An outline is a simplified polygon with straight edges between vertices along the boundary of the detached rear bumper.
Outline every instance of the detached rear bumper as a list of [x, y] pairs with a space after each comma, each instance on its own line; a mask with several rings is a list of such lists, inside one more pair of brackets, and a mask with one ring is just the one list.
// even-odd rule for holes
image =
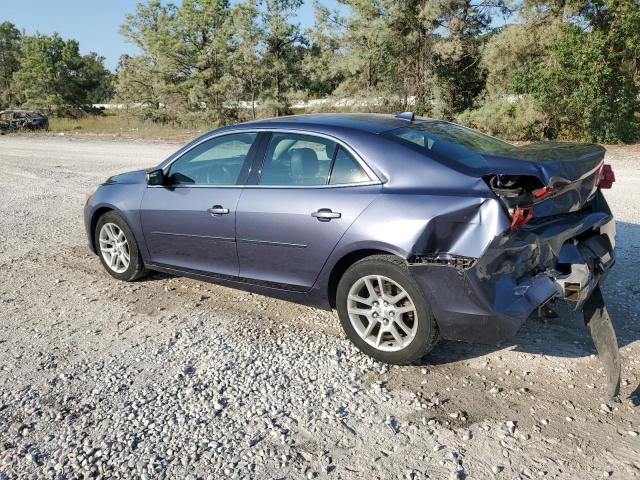
[[496, 343], [514, 335], [526, 319], [542, 305], [554, 298], [566, 299], [579, 309], [614, 264], [615, 222], [605, 205], [606, 211], [561, 215], [496, 237], [482, 256], [470, 267], [453, 266], [418, 258], [410, 264], [410, 270], [429, 300], [443, 337], [447, 339], [486, 343]]

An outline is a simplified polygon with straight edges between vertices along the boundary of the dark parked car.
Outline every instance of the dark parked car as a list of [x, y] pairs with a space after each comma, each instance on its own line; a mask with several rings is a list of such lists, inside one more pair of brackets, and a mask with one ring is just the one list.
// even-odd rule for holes
[[48, 130], [49, 126], [48, 117], [38, 112], [23, 110], [6, 110], [4, 111], [0, 111], [0, 133], [5, 133], [17, 130], [36, 130], [41, 129]]
[[425, 355], [439, 338], [494, 343], [513, 336], [527, 317], [555, 299], [566, 299], [579, 308], [600, 294], [598, 286], [614, 262], [615, 222], [600, 189], [612, 187], [613, 171], [603, 163], [604, 149], [596, 145], [545, 142], [518, 147], [452, 123], [401, 115], [331, 114], [284, 117], [245, 123], [212, 131], [186, 145], [155, 168], [116, 175], [101, 185], [87, 201], [84, 219], [91, 249], [99, 256], [108, 274], [130, 282], [153, 270], [193, 277], [329, 309], [336, 308], [347, 335], [360, 350], [387, 363], [408, 363]]

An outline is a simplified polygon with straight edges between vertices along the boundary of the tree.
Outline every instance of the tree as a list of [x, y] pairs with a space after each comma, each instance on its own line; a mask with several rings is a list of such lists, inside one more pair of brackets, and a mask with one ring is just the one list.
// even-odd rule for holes
[[64, 111], [65, 109], [83, 107], [97, 100], [104, 100], [104, 96], [109, 94], [110, 73], [103, 67], [103, 58], [93, 53], [82, 57], [79, 53], [79, 43], [74, 40], [64, 40], [57, 34], [50, 36], [40, 34], [23, 38], [19, 60], [20, 66], [13, 76], [14, 83], [22, 104], [31, 108], [52, 111]]
[[325, 72], [330, 74], [340, 82], [334, 93], [343, 96], [386, 97], [390, 95], [398, 96], [398, 92], [393, 92], [398, 75], [392, 74], [394, 61], [392, 50], [394, 43], [392, 36], [390, 12], [390, 2], [386, 0], [344, 0], [343, 3], [349, 7], [350, 15], [346, 16], [316, 4], [316, 39], [318, 45], [325, 46], [330, 45], [330, 50], [324, 54], [330, 56], [322, 61], [331, 67]]
[[523, 15], [525, 23], [506, 25], [488, 37], [481, 51], [480, 67], [486, 74], [485, 88], [481, 96], [477, 98], [475, 104], [456, 118], [460, 122], [494, 135], [515, 139], [540, 139], [557, 130], [557, 119], [561, 117], [560, 106], [556, 104], [548, 105], [546, 109], [532, 94], [530, 82], [535, 77], [537, 70], [550, 70], [554, 68], [552, 50], [562, 33], [562, 23], [557, 16], [552, 16], [547, 13], [544, 19], [539, 17], [533, 18]]
[[[339, 0], [344, 9], [331, 10], [316, 2], [316, 26], [303, 33], [294, 18], [303, 0], [183, 0], [179, 6], [159, 0], [147, 0], [128, 16], [121, 32], [143, 51], [138, 57], [124, 58], [118, 70], [117, 96], [131, 104], [141, 102], [153, 107], [152, 119], [174, 119], [184, 123], [209, 122], [220, 124], [242, 118], [290, 113], [294, 98], [325, 97], [369, 100], [367, 110], [392, 111], [411, 109], [418, 113], [467, 122], [491, 132], [520, 138], [565, 137], [610, 141], [636, 139], [639, 84], [638, 53], [640, 49], [639, 0], [373, 0]], [[497, 27], [494, 20], [501, 16], [515, 22]], [[72, 96], [73, 84], [55, 92]]]
[[261, 29], [263, 29], [264, 49], [262, 60], [268, 75], [265, 79], [265, 91], [263, 97], [265, 104], [265, 109], [271, 111], [273, 115], [278, 116], [290, 113], [290, 93], [298, 87], [298, 78], [300, 74], [300, 65], [303, 55], [302, 45], [304, 41], [298, 24], [289, 23], [291, 19], [302, 4], [304, 0], [266, 0], [260, 14]]
[[22, 36], [18, 29], [12, 23], [5, 21], [0, 24], [0, 109], [12, 105], [15, 100], [15, 94], [12, 83], [13, 75], [19, 68], [19, 55]]
[[179, 7], [172, 4], [164, 5], [158, 0], [153, 0], [145, 4], [139, 3], [136, 8], [136, 13], [128, 15], [120, 31], [144, 52], [145, 61], [128, 62], [127, 76], [118, 81], [118, 95], [124, 97], [126, 90], [135, 91], [135, 87], [127, 84], [128, 79], [139, 83], [141, 76], [132, 71], [133, 67], [144, 67], [153, 80], [154, 86], [146, 89], [147, 94], [154, 95], [153, 103], [187, 116], [193, 111], [212, 111], [217, 122], [227, 121], [228, 109], [225, 105], [226, 96], [229, 89], [234, 87], [234, 80], [229, 74], [229, 65], [231, 26], [231, 11], [228, 0], [184, 0]]
[[640, 128], [636, 113], [640, 108], [640, 73], [639, 69], [640, 37], [640, 3], [633, 0], [593, 0], [583, 4], [579, 10], [579, 20], [567, 25], [563, 36], [552, 50], [558, 67], [551, 71], [539, 71], [537, 82], [532, 82], [535, 87], [534, 92], [544, 105], [555, 103], [562, 104], [566, 118], [565, 125], [570, 136], [600, 142], [629, 142], [637, 139]]
[[491, 29], [492, 11], [497, 9], [501, 13], [506, 14], [508, 10], [502, 0], [475, 3], [470, 0], [440, 0], [426, 3], [420, 13], [423, 21], [435, 27], [437, 32], [443, 31], [435, 45], [434, 72], [442, 101], [441, 115], [450, 120], [457, 114], [472, 106], [476, 98], [483, 90], [485, 83], [485, 71], [480, 67], [482, 38]]
[[638, 137], [639, 127], [635, 112], [639, 110], [640, 79], [638, 73], [638, 54], [640, 50], [640, 3], [633, 0], [594, 0], [566, 3], [561, 10], [557, 4], [550, 5], [548, 9], [559, 18], [560, 29], [549, 49], [549, 58], [544, 62], [537, 62], [528, 69], [518, 71], [514, 79], [514, 88], [519, 93], [532, 95], [550, 118], [550, 126], [544, 135], [552, 138], [558, 136], [604, 142], [632, 141]]
[[232, 11], [232, 28], [233, 34], [231, 40], [232, 44], [230, 62], [233, 77], [238, 79], [237, 85], [239, 88], [234, 89], [236, 100], [240, 102], [248, 102], [251, 110], [251, 118], [255, 119], [257, 115], [256, 106], [266, 80], [267, 75], [262, 61], [261, 52], [264, 39], [264, 32], [259, 23], [259, 7], [256, 0], [250, 0], [237, 4]]
[[116, 99], [126, 103], [140, 103], [144, 105], [150, 105], [157, 109], [159, 108], [158, 101], [161, 96], [160, 89], [157, 78], [152, 59], [147, 56], [143, 55], [132, 57], [128, 55], [122, 55], [119, 60], [116, 72], [117, 72], [115, 85]]
[[342, 0], [350, 9], [350, 15], [345, 18], [318, 5], [318, 29], [326, 31], [325, 37], [337, 36], [332, 31], [339, 31], [341, 44], [346, 46], [340, 60], [344, 68], [340, 73], [344, 79], [336, 91], [348, 94], [366, 92], [372, 96], [384, 98], [389, 107], [408, 108], [410, 102], [419, 113], [431, 113], [448, 118], [471, 106], [484, 86], [484, 71], [479, 67], [481, 35], [490, 30], [491, 14], [494, 10], [507, 11], [502, 0], [474, 3], [469, 0], [441, 0], [426, 2], [419, 0]]
[[348, 75], [344, 57], [345, 50], [341, 36], [341, 30], [342, 25], [336, 26], [334, 22], [345, 22], [337, 12], [333, 12], [316, 1], [314, 5], [316, 20], [315, 26], [304, 33], [308, 43], [308, 48], [302, 63], [303, 88], [309, 96], [316, 98], [324, 98], [332, 95]]

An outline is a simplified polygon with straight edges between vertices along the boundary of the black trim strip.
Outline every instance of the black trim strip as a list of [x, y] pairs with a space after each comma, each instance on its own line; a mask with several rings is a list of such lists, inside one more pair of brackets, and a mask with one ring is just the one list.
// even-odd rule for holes
[[204, 271], [193, 269], [183, 268], [162, 264], [153, 263], [148, 266], [152, 269], [156, 269], [167, 273], [191, 275], [196, 275], [199, 277], [209, 279], [213, 281], [217, 280], [273, 289], [299, 293], [305, 293], [310, 291], [311, 287], [304, 287], [297, 285], [254, 279], [243, 277]]
[[333, 171], [338, 152], [340, 148], [341, 148], [339, 144], [336, 143], [335, 146], [331, 161], [329, 172], [327, 178], [326, 185], [330, 185], [331, 178]]
[[250, 168], [248, 177], [245, 185], [258, 185], [258, 181], [261, 174], [268, 146], [270, 142], [272, 134], [270, 131], [265, 131], [260, 133], [259, 142], [252, 159], [252, 164]]
[[246, 185], [252, 173], [254, 165], [262, 149], [262, 145], [264, 142], [264, 132], [256, 132], [257, 134], [252, 144], [243, 164], [242, 169], [235, 185], [242, 186]]
[[304, 244], [289, 243], [285, 242], [269, 241], [264, 240], [246, 239], [239, 239], [236, 241], [243, 243], [263, 244], [268, 245], [288, 247], [295, 248], [307, 248], [308, 245]]
[[226, 237], [209, 236], [203, 235], [186, 234], [180, 233], [175, 233], [156, 231], [151, 232], [152, 235], [163, 235], [183, 237], [196, 238], [208, 239], [212, 240], [225, 241], [236, 242], [236, 238]]

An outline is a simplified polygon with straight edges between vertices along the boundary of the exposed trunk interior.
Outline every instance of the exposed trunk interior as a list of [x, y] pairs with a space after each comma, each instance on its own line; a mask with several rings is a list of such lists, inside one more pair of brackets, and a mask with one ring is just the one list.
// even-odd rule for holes
[[485, 155], [490, 173], [484, 176], [484, 180], [501, 201], [514, 222], [514, 226], [526, 223], [533, 218], [546, 217], [580, 211], [593, 197], [598, 186], [605, 152], [604, 148], [598, 145], [545, 142], [521, 147], [510, 153], [509, 157], [498, 155]]

